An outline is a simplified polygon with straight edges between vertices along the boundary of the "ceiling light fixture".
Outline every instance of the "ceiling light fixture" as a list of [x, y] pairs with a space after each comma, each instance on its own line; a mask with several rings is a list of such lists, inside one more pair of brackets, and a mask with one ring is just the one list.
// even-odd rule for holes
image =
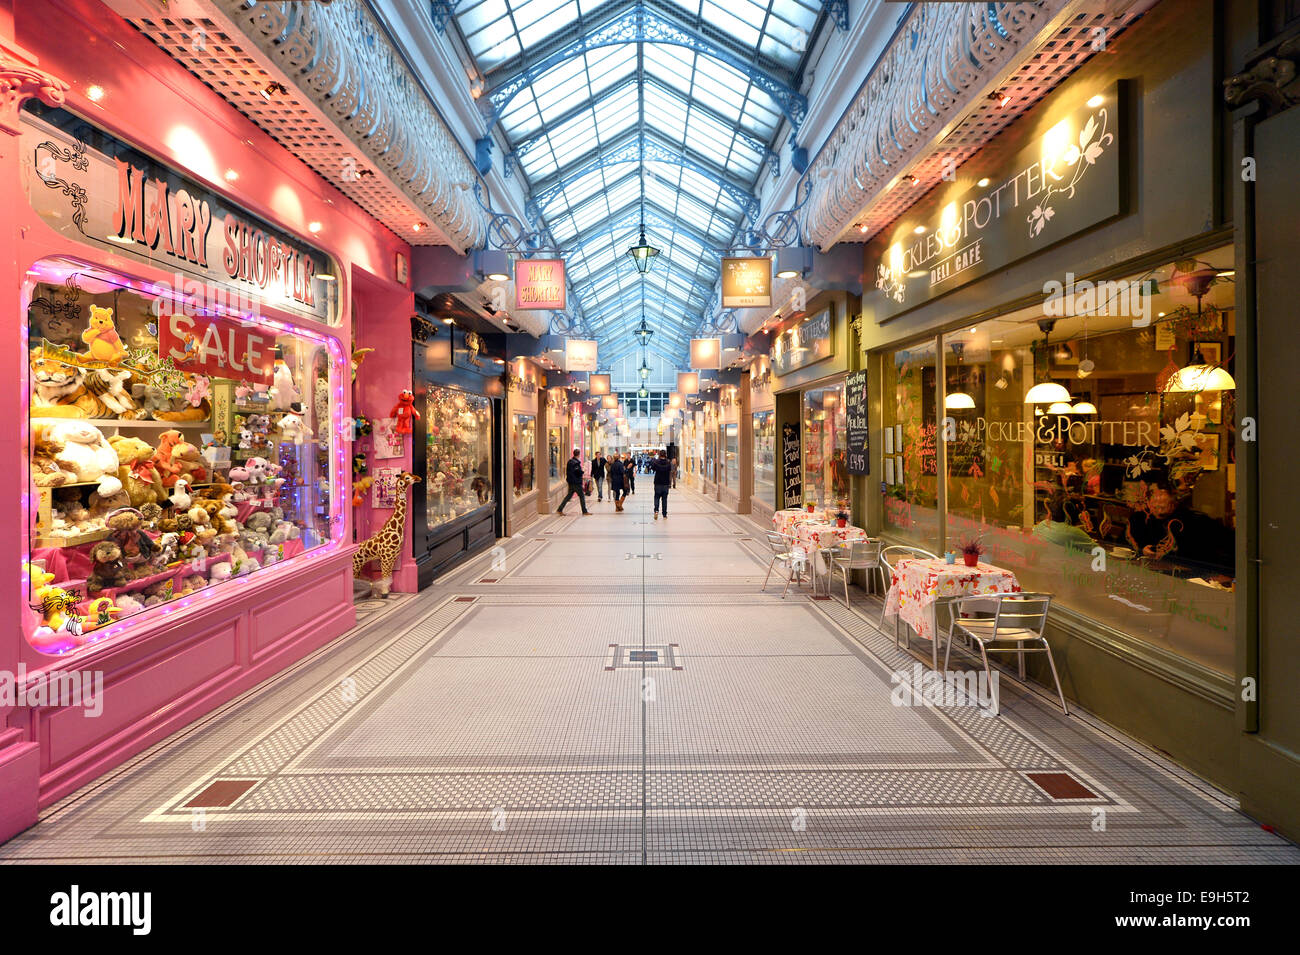
[[659, 250], [649, 245], [646, 238], [644, 222], [640, 226], [640, 235], [639, 242], [627, 250], [627, 254], [633, 261], [638, 272], [644, 274], [649, 272], [653, 261], [659, 254]]
[[260, 95], [265, 99], [269, 101], [275, 94], [287, 95], [288, 91], [286, 87], [277, 81], [272, 81], [259, 91]]
[[239, 173], [232, 168], [228, 168], [224, 174], [224, 179], [228, 182], [236, 182], [239, 178]]
[[989, 94], [988, 99], [996, 104], [996, 108], [1000, 109], [1009, 104], [1012, 98], [1010, 94], [1004, 91], [996, 91]]
[[990, 184], [991, 180], [987, 177], [983, 177], [977, 181], [977, 186], [981, 188], [985, 188]]
[[92, 85], [87, 88], [87, 97], [93, 102], [99, 102], [103, 99], [105, 92], [101, 86], [97, 85]]
[[1104, 101], [1104, 96], [1101, 94], [1097, 94], [1087, 100], [1086, 105], [1090, 108], [1096, 108], [1102, 105]]
[[[1072, 400], [1069, 393], [1061, 384], [1051, 381], [1044, 381], [1033, 385], [1026, 394], [1024, 398], [1024, 404], [1049, 404], [1057, 402], [1064, 402], [1068, 403]], [[1056, 323], [1056, 319], [1042, 319], [1037, 323], [1045, 335], [1043, 352], [1047, 353], [1048, 342], [1050, 334]]]
[[318, 221], [313, 221], [308, 224], [308, 230], [313, 234], [317, 234], [323, 229], [322, 224]]

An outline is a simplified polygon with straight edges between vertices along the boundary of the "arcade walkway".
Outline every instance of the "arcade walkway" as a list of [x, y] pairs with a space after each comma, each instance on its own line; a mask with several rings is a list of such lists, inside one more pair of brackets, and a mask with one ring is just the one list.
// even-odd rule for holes
[[973, 706], [944, 709], [891, 705], [891, 674], [917, 662], [874, 628], [876, 605], [859, 592], [854, 612], [833, 601], [758, 593], [766, 565], [761, 528], [681, 489], [672, 493], [669, 521], [650, 521], [651, 486], [647, 479], [622, 515], [607, 500], [587, 516], [548, 517], [419, 596], [367, 603], [356, 631], [46, 812], [39, 825], [0, 848], [0, 861], [99, 862], [571, 862], [576, 863], [819, 862], [1300, 862], [1300, 850], [1241, 816], [1224, 797], [1157, 758], [1077, 718], [1064, 719], [1047, 697], [1002, 682], [1003, 716], [985, 719]]

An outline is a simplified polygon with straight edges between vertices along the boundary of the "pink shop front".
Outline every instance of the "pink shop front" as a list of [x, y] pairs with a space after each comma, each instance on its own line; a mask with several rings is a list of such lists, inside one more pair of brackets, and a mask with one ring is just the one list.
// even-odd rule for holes
[[[0, 841], [33, 823], [39, 810], [343, 633], [353, 625], [349, 409], [351, 327], [349, 270], [391, 257], [402, 243], [362, 217], [342, 196], [315, 209], [330, 187], [310, 182], [313, 174], [183, 73], [206, 112], [188, 115], [188, 129], [210, 168], [187, 167], [162, 134], [165, 121], [95, 111], [77, 92], [30, 101], [6, 117], [3, 162], [13, 231], [4, 238], [16, 267], [5, 318], [4, 376], [17, 382], [18, 401], [0, 423], [0, 442], [17, 460], [3, 479], [3, 552], [11, 555], [1, 598], [19, 610], [0, 642]], [[240, 152], [258, 181], [247, 194], [212, 175]], [[322, 223], [348, 262], [304, 237]], [[295, 216], [272, 211], [287, 191], [298, 195]], [[178, 114], [186, 107], [178, 91], [155, 96]]]

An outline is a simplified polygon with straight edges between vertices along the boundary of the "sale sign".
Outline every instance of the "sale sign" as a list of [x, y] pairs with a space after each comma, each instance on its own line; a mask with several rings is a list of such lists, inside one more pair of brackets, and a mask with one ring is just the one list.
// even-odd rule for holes
[[178, 369], [211, 377], [269, 384], [273, 382], [273, 364], [275, 356], [275, 335], [222, 318], [180, 313], [159, 315], [159, 357], [172, 359]]

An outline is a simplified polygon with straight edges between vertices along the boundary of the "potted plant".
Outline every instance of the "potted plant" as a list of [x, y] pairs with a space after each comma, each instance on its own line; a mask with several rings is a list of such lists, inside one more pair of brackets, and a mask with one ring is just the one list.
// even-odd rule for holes
[[815, 500], [808, 500], [806, 505], [808, 513], [813, 513], [816, 508], [816, 504]]
[[979, 538], [971, 538], [964, 540], [961, 544], [961, 549], [965, 564], [969, 567], [973, 567], [977, 566], [980, 556], [984, 553], [984, 549]]
[[848, 512], [844, 510], [840, 510], [836, 512], [835, 517], [837, 527], [842, 528], [846, 527], [850, 516]]

